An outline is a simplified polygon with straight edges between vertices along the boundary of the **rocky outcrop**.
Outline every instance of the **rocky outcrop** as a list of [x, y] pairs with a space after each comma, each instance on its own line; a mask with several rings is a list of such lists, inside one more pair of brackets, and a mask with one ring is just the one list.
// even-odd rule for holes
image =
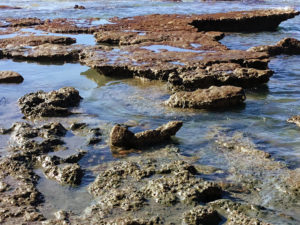
[[110, 143], [112, 146], [119, 147], [134, 148], [145, 147], [149, 147], [153, 145], [159, 144], [170, 139], [170, 137], [175, 135], [177, 131], [181, 128], [183, 122], [179, 121], [171, 121], [166, 124], [161, 126], [154, 130], [149, 130], [141, 132], [135, 134], [126, 127], [118, 124], [113, 127], [110, 136]]
[[12, 6], [4, 5], [0, 5], [0, 9], [21, 9], [21, 7]]
[[215, 225], [219, 224], [222, 219], [221, 218], [217, 211], [212, 208], [213, 207], [203, 206], [198, 206], [193, 209], [189, 211], [184, 214], [184, 219], [183, 219], [185, 224], [190, 225], [206, 224]]
[[14, 46], [14, 47], [23, 46], [36, 46], [48, 43], [53, 44], [60, 44], [69, 45], [75, 43], [76, 43], [76, 39], [74, 38], [54, 36], [16, 36], [18, 37], [0, 39], [0, 48], [5, 48], [9, 46], [10, 48]]
[[296, 55], [300, 54], [300, 41], [294, 38], [285, 38], [283, 39], [274, 45], [265, 45], [253, 47], [248, 50], [248, 51], [257, 52], [266, 52], [271, 56], [279, 55], [281, 54]]
[[171, 96], [165, 103], [167, 105], [173, 107], [185, 108], [206, 109], [222, 109], [239, 105], [243, 103], [246, 98], [245, 94], [242, 88], [231, 86], [222, 86], [220, 87], [212, 86], [207, 89], [199, 89], [193, 92], [177, 92]]
[[12, 71], [0, 71], [0, 83], [22, 83], [24, 79], [19, 73]]
[[35, 93], [31, 93], [27, 94], [18, 100], [19, 106], [22, 112], [27, 118], [48, 117], [58, 117], [67, 116], [73, 113], [68, 108], [78, 106], [81, 99], [79, 93], [75, 88], [69, 87], [65, 87], [55, 91], [48, 92], [40, 91]]
[[299, 15], [299, 12], [291, 8], [283, 9], [256, 10], [250, 11], [241, 11], [222, 13], [210, 14], [197, 16], [197, 18], [193, 18], [192, 25], [198, 28], [199, 31], [215, 31], [238, 32], [246, 32], [269, 31], [274, 31], [278, 26], [281, 22]]
[[45, 174], [49, 179], [53, 179], [62, 184], [74, 185], [78, 185], [81, 183], [81, 179], [83, 175], [83, 171], [77, 163], [56, 165], [57, 163], [51, 157], [43, 155], [43, 156], [38, 157], [38, 159], [37, 159], [40, 163], [41, 167], [42, 167]]

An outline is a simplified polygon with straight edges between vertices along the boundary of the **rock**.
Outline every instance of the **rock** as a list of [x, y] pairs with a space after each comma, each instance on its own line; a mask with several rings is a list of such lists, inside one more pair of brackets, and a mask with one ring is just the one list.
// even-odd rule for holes
[[6, 48], [8, 45], [11, 49], [12, 46], [16, 47], [21, 46], [36, 46], [48, 43], [51, 44], [60, 44], [69, 45], [75, 43], [76, 43], [76, 39], [74, 38], [59, 36], [16, 36], [18, 37], [0, 39], [0, 48]]
[[75, 88], [69, 87], [65, 87], [55, 91], [48, 92], [40, 91], [35, 93], [31, 93], [27, 94], [18, 100], [19, 106], [22, 112], [27, 118], [46, 117], [58, 117], [67, 116], [73, 113], [69, 112], [69, 107], [73, 107], [78, 106], [81, 99], [79, 93]]
[[149, 146], [161, 143], [170, 139], [170, 137], [175, 135], [177, 131], [181, 128], [183, 122], [179, 121], [171, 121], [166, 124], [161, 126], [154, 130], [149, 130], [142, 132], [137, 133], [135, 134], [132, 132], [127, 129], [129, 128], [119, 125], [119, 124], [114, 126], [110, 134], [110, 143], [112, 146], [121, 147], [135, 148], [142, 147], [149, 147]]
[[197, 206], [191, 210], [185, 213], [184, 212], [183, 218], [184, 216], [184, 224], [191, 225], [204, 225], [208, 224], [211, 225], [215, 225], [219, 224], [221, 220], [222, 220], [217, 211], [212, 208], [213, 207], [205, 206]]
[[[66, 135], [67, 131], [67, 130], [61, 123], [55, 122], [51, 122], [53, 123], [46, 124], [41, 127], [42, 131], [41, 133], [40, 131], [41, 136], [45, 137], [43, 138], [56, 137], [54, 136], [62, 137]], [[43, 131], [44, 129], [44, 133]]]
[[88, 141], [88, 145], [93, 145], [98, 143], [101, 142], [102, 138], [100, 137], [94, 137], [96, 136], [89, 138]]
[[222, 13], [211, 14], [201, 15], [197, 16], [197, 18], [193, 18], [191, 25], [197, 27], [199, 31], [215, 31], [238, 32], [246, 32], [269, 31], [274, 31], [278, 26], [281, 22], [299, 15], [299, 12], [291, 8], [284, 9], [275, 9], [261, 10], [245, 11], [241, 11]]
[[19, 73], [11, 71], [0, 71], [0, 83], [22, 83], [24, 79]]
[[221, 109], [225, 108], [232, 107], [242, 104], [246, 98], [245, 94], [242, 88], [231, 86], [222, 86], [220, 87], [212, 86], [207, 89], [199, 89], [193, 92], [178, 92], [172, 95], [165, 103], [167, 105], [173, 107], [187, 108], [206, 109]]
[[21, 7], [12, 6], [4, 5], [0, 5], [0, 9], [21, 9]]
[[75, 4], [74, 9], [85, 9], [85, 7], [80, 5], [76, 5]]
[[0, 182], [0, 192], [5, 192], [8, 188], [10, 186], [5, 183], [1, 181]]
[[78, 185], [81, 183], [81, 179], [83, 175], [83, 171], [79, 165], [75, 163], [71, 164], [65, 164], [57, 165], [59, 160], [57, 160], [48, 156], [40, 156], [39, 155], [38, 160], [44, 170], [45, 175], [50, 179], [56, 180], [58, 182], [62, 184], [74, 185]]
[[79, 58], [79, 53], [83, 50], [83, 46], [79, 45], [75, 45], [69, 46], [53, 44], [45, 43], [47, 44], [43, 44], [33, 47], [28, 46], [24, 47], [20, 46], [15, 46], [9, 47], [2, 49], [3, 57], [17, 59], [22, 60], [45, 61], [53, 61], [70, 62], [77, 61]]
[[290, 123], [295, 123], [296, 125], [300, 127], [300, 115], [295, 115], [297, 116], [293, 116], [286, 121]]
[[73, 131], [80, 130], [78, 129], [83, 129], [87, 127], [87, 124], [85, 123], [79, 123], [75, 122], [71, 124], [70, 129]]
[[7, 26], [12, 27], [26, 27], [31, 26], [40, 25], [44, 23], [45, 22], [40, 19], [36, 18], [17, 18], [19, 19], [13, 18], [7, 18], [6, 21], [8, 24]]
[[253, 47], [248, 50], [248, 51], [257, 52], [266, 52], [271, 56], [279, 55], [282, 54], [295, 55], [299, 55], [300, 53], [300, 41], [294, 38], [285, 38], [283, 39], [274, 45], [265, 45]]

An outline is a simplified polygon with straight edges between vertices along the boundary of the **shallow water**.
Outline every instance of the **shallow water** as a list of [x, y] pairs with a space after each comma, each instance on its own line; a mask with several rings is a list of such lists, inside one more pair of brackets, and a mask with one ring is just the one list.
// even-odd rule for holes
[[[100, 126], [104, 131], [103, 141], [94, 147], [86, 147], [85, 142], [86, 138], [78, 139], [71, 132], [65, 137], [68, 149], [63, 151], [52, 153], [61, 156], [68, 155], [81, 148], [88, 150], [88, 154], [80, 161], [80, 165], [85, 169], [105, 161], [119, 160], [112, 155], [106, 142], [110, 128], [116, 123], [137, 123], [140, 127], [134, 131], [156, 127], [171, 120], [179, 119], [184, 121], [184, 126], [177, 134], [174, 142], [183, 155], [198, 157], [198, 163], [213, 166], [226, 170], [229, 166], [222, 154], [215, 149], [215, 144], [210, 135], [217, 129], [224, 129], [231, 133], [240, 132], [253, 141], [259, 149], [271, 153], [274, 158], [285, 163], [292, 169], [300, 167], [300, 128], [286, 122], [288, 118], [299, 113], [300, 109], [300, 56], [287, 56], [283, 55], [272, 59], [268, 67], [276, 72], [266, 86], [246, 91], [247, 98], [245, 106], [227, 111], [210, 112], [199, 110], [186, 110], [166, 108], [162, 103], [171, 95], [163, 82], [147, 82], [136, 79], [126, 79], [107, 77], [85, 66], [78, 64], [57, 64], [53, 63], [41, 64], [8, 60], [0, 60], [0, 70], [13, 70], [22, 74], [24, 80], [23, 84], [13, 85], [0, 84], [0, 126], [9, 127], [13, 122], [22, 120], [22, 116], [17, 106], [17, 99], [27, 93], [39, 90], [49, 91], [66, 86], [72, 86], [79, 90], [83, 99], [77, 111], [83, 114], [72, 117], [73, 122], [83, 120], [95, 126]], [[161, 1], [59, 1], [50, 0], [46, 1], [8, 0], [4, 4], [25, 8], [21, 10], [1, 10], [0, 18], [11, 17], [23, 17], [56, 18], [60, 17], [83, 18], [97, 17], [102, 19], [106, 19], [116, 16], [123, 17], [153, 13], [180, 13], [184, 14], [199, 13], [210, 13], [214, 12], [290, 6], [300, 9], [300, 1], [263, 1], [219, 2], [185, 1], [181, 3]], [[90, 198], [86, 191], [86, 186], [95, 179], [91, 173], [87, 173], [81, 186], [76, 188], [63, 187], [42, 177], [38, 187], [45, 197], [46, 201], [46, 212], [49, 216], [54, 212], [60, 209], [71, 209], [78, 214], [89, 204]], [[283, 23], [276, 32], [246, 33], [227, 34], [221, 42], [232, 49], [247, 49], [253, 46], [265, 44], [274, 44], [284, 37], [300, 38], [300, 16]], [[92, 35], [66, 35], [76, 38], [78, 44], [95, 44]], [[6, 144], [1, 144], [0, 149], [0, 155], [6, 155]], [[73, 10], [75, 4], [84, 5], [87, 10]], [[300, 220], [297, 208], [295, 212], [286, 212]], [[7, 136], [0, 136], [0, 143], [7, 143]], [[275, 220], [273, 224], [283, 224]], [[70, 122], [62, 121], [66, 126]], [[155, 48], [154, 51], [158, 51], [162, 48]], [[263, 204], [268, 205], [267, 201]]]

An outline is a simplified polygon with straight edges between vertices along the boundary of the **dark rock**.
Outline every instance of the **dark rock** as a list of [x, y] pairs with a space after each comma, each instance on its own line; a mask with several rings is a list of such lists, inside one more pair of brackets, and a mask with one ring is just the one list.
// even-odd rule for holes
[[220, 87], [212, 86], [207, 89], [199, 89], [193, 92], [178, 92], [172, 95], [165, 103], [167, 105], [173, 107], [187, 108], [206, 109], [221, 109], [225, 108], [232, 107], [242, 104], [246, 97], [244, 92], [242, 88], [231, 86], [222, 86]]
[[74, 122], [76, 123], [72, 123], [70, 127], [71, 130], [74, 131], [81, 129], [83, 129], [87, 127], [87, 124], [85, 123], [80, 123]]
[[142, 132], [134, 134], [134, 133], [128, 130], [128, 128], [120, 125], [115, 125], [112, 130], [110, 134], [110, 143], [112, 146], [121, 147], [126, 147], [130, 148], [131, 147], [135, 148], [142, 147], [149, 147], [149, 146], [161, 143], [170, 139], [170, 137], [175, 135], [177, 131], [181, 128], [183, 122], [179, 121], [172, 121], [162, 126], [161, 126], [154, 130], [149, 130]]
[[257, 52], [266, 52], [271, 56], [279, 55], [282, 54], [295, 55], [299, 55], [300, 53], [300, 41], [294, 38], [285, 38], [283, 39], [274, 45], [264, 45], [250, 48], [248, 51]]
[[22, 112], [27, 118], [44, 117], [54, 117], [67, 116], [71, 114], [68, 108], [78, 106], [81, 99], [79, 92], [75, 89], [71, 87], [65, 87], [56, 91], [52, 91], [47, 93], [42, 91], [37, 91], [39, 92], [27, 94], [18, 100], [19, 106]]
[[56, 36], [16, 36], [18, 37], [0, 39], [0, 48], [5, 48], [9, 46], [10, 48], [13, 46], [17, 47], [20, 46], [36, 46], [48, 43], [53, 44], [60, 44], [69, 45], [77, 42], [75, 38], [66, 37], [60, 36], [62, 37]]
[[90, 139], [89, 137], [88, 144], [89, 145], [93, 145], [98, 143], [101, 142], [102, 138], [100, 137], [91, 137]]
[[190, 225], [205, 225], [207, 224], [212, 225], [216, 225], [220, 223], [222, 219], [221, 218], [217, 211], [212, 208], [213, 207], [205, 206], [198, 206], [187, 212], [183, 214], [184, 219], [183, 219], [185, 224]]
[[270, 9], [268, 10], [239, 11], [232, 12], [211, 14], [201, 15], [197, 16], [197, 18], [193, 18], [191, 25], [197, 27], [199, 31], [215, 31], [238, 32], [246, 32], [269, 31], [274, 31], [278, 26], [281, 22], [299, 15], [299, 12], [293, 9]]
[[85, 9], [85, 7], [80, 5], [76, 5], [75, 4], [74, 9]]
[[63, 125], [57, 122], [51, 122], [53, 123], [46, 124], [41, 127], [46, 132], [42, 132], [42, 136], [46, 138], [48, 138], [53, 136], [64, 137], [67, 132]]
[[82, 151], [82, 150], [77, 153], [78, 154], [72, 155], [63, 160], [64, 163], [76, 163], [82, 159], [87, 153], [86, 151]]
[[0, 83], [22, 83], [24, 79], [19, 73], [11, 71], [0, 71]]

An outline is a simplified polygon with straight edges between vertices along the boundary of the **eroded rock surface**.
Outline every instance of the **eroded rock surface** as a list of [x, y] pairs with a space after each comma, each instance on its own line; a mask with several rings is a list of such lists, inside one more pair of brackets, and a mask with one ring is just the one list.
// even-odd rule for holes
[[161, 126], [154, 130], [149, 130], [142, 132], [137, 133], [135, 134], [128, 129], [127, 127], [120, 125], [115, 125], [112, 129], [111, 133], [110, 134], [110, 143], [112, 146], [121, 147], [135, 148], [142, 147], [148, 147], [152, 145], [158, 144], [169, 140], [171, 136], [174, 136], [179, 129], [180, 129], [182, 125], [182, 121], [172, 121], [162, 126]]
[[14, 47], [23, 46], [36, 46], [48, 43], [53, 44], [60, 44], [69, 45], [75, 43], [76, 43], [76, 39], [74, 38], [54, 36], [15, 36], [17, 37], [0, 39], [0, 48], [5, 48], [9, 46], [10, 48], [14, 46]]
[[185, 224], [190, 225], [208, 224], [213, 225], [217, 225], [221, 221], [221, 217], [218, 215], [217, 211], [212, 208], [213, 207], [202, 206], [198, 206], [184, 214], [184, 220]]
[[167, 105], [173, 107], [187, 108], [206, 109], [221, 109], [230, 107], [242, 104], [246, 97], [244, 92], [242, 88], [231, 86], [222, 86], [220, 87], [212, 86], [208, 89], [199, 89], [193, 92], [178, 92], [172, 95], [165, 103]]
[[0, 71], [0, 83], [22, 83], [24, 79], [19, 73], [12, 71]]
[[279, 55], [281, 54], [296, 55], [300, 54], [300, 41], [294, 38], [285, 38], [283, 39], [274, 45], [265, 45], [253, 47], [248, 50], [248, 51], [257, 52], [266, 52], [271, 56]]
[[26, 94], [26, 95], [19, 99], [18, 103], [21, 110], [23, 114], [27, 117], [33, 118], [40, 117], [56, 117], [67, 116], [73, 113], [68, 108], [78, 106], [81, 99], [79, 93], [75, 88], [69, 87], [65, 87], [55, 91], [48, 92], [40, 91], [33, 93]]

